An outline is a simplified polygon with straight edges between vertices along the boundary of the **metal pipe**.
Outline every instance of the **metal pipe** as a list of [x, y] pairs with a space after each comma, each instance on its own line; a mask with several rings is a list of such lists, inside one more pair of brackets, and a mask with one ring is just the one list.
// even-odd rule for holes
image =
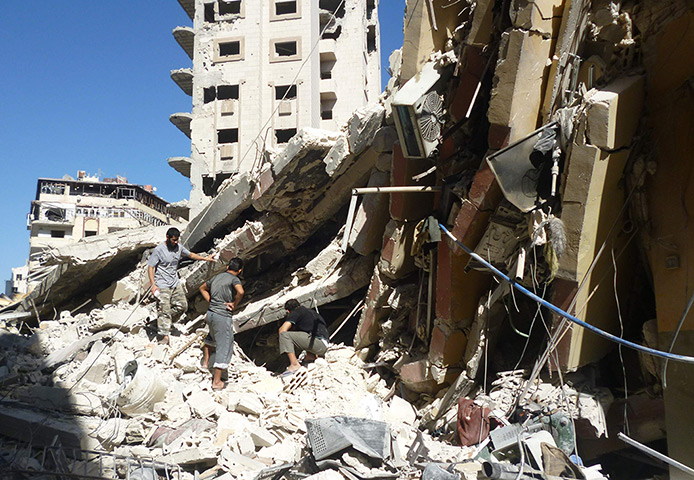
[[694, 477], [694, 470], [678, 461], [671, 458], [629, 437], [621, 432], [617, 433], [618, 438], [633, 447], [684, 472]]

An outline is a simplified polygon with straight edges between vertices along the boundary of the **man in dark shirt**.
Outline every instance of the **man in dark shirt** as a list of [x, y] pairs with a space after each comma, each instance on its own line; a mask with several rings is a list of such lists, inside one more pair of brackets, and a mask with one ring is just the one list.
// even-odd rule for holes
[[291, 363], [283, 375], [289, 375], [297, 371], [301, 366], [297, 358], [297, 352], [306, 351], [306, 360], [310, 361], [325, 354], [328, 348], [329, 334], [324, 319], [317, 313], [299, 304], [298, 300], [292, 299], [285, 303], [287, 315], [279, 330], [279, 346], [281, 355], [285, 353]]
[[238, 277], [243, 268], [243, 261], [238, 257], [231, 260], [226, 271], [215, 276], [203, 284], [199, 289], [204, 299], [209, 302], [209, 306], [206, 319], [210, 329], [203, 348], [204, 355], [203, 360], [203, 366], [208, 368], [211, 351], [216, 349], [212, 387], [215, 390], [220, 390], [224, 388], [222, 377], [223, 370], [228, 369], [233, 351], [233, 341], [234, 335], [232, 317], [232, 312], [239, 304], [244, 294], [244, 290]]

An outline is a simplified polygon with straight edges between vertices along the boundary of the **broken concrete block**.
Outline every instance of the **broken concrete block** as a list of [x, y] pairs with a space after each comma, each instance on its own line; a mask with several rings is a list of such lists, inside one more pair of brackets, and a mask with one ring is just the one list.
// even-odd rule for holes
[[240, 474], [245, 473], [262, 470], [267, 465], [237, 453], [227, 447], [224, 447], [219, 456], [219, 464], [229, 473], [236, 476]]
[[397, 130], [391, 126], [383, 126], [376, 131], [371, 146], [372, 149], [379, 153], [389, 153], [393, 151], [394, 144], [398, 141]]
[[268, 430], [260, 426], [252, 425], [248, 425], [246, 429], [250, 435], [255, 446], [258, 447], [267, 447], [271, 446], [275, 444], [277, 440], [275, 436], [271, 434]]
[[422, 393], [431, 393], [436, 390], [437, 384], [430, 372], [430, 361], [423, 359], [403, 365], [400, 371], [400, 379], [406, 387], [415, 392]]
[[202, 391], [196, 391], [188, 397], [187, 402], [189, 406], [195, 414], [201, 418], [207, 418], [215, 414], [217, 409], [218, 404], [214, 400], [212, 396], [208, 392]]
[[371, 345], [377, 341], [380, 321], [389, 315], [389, 309], [385, 308], [389, 297], [392, 292], [392, 288], [384, 279], [378, 268], [375, 268], [373, 273], [369, 287], [367, 291], [364, 310], [360, 318], [354, 341], [355, 348], [362, 348]]
[[382, 123], [385, 111], [384, 107], [376, 103], [357, 109], [347, 123], [350, 150], [352, 154], [357, 155], [361, 154], [365, 149], [373, 143], [374, 138]]
[[205, 465], [209, 466], [214, 465], [217, 461], [217, 452], [215, 448], [191, 447], [161, 457], [160, 461], [167, 463], [178, 465]]
[[403, 278], [415, 270], [414, 258], [411, 253], [412, 245], [414, 238], [414, 232], [416, 225], [414, 222], [405, 223], [392, 220], [386, 225], [384, 236], [384, 242], [378, 266], [380, 272], [392, 279], [398, 279]]
[[192, 219], [181, 235], [181, 243], [192, 251], [197, 251], [198, 246], [205, 240], [214, 237], [227, 230], [232, 223], [238, 218], [239, 214], [249, 206], [251, 201], [252, 184], [246, 173], [234, 176], [232, 181], [214, 197], [205, 209]]
[[129, 279], [125, 278], [115, 282], [96, 296], [96, 300], [102, 305], [115, 304], [122, 301], [128, 302], [136, 297], [138, 292], [137, 289], [137, 285], [133, 284]]
[[247, 456], [251, 456], [255, 454], [256, 446], [251, 435], [248, 433], [242, 433], [242, 434], [235, 436], [233, 440], [235, 444], [235, 450], [242, 455]]
[[335, 172], [339, 169], [350, 155], [349, 140], [347, 136], [343, 135], [337, 139], [323, 160], [325, 166], [325, 170], [328, 175], [333, 176]]
[[300, 445], [290, 440], [277, 443], [271, 446], [261, 448], [257, 453], [257, 458], [269, 459], [276, 463], [278, 461], [287, 463], [290, 462], [295, 462], [299, 460], [301, 452], [301, 448]]
[[638, 127], [643, 106], [645, 83], [645, 76], [625, 76], [588, 96], [587, 119], [587, 126], [586, 135], [589, 143], [603, 149], [614, 150], [629, 146]]
[[494, 0], [478, 0], [475, 6], [469, 32], [467, 38], [467, 44], [475, 46], [487, 46], [489, 43], [493, 25], [493, 14]]
[[[432, 329], [428, 357], [431, 362], [445, 367], [456, 364], [462, 360], [465, 350], [467, 339], [462, 329], [453, 327], [448, 321], [442, 320], [437, 318]], [[469, 323], [473, 323], [471, 318]]]
[[[358, 253], [362, 255], [367, 255], [381, 248], [384, 230], [389, 218], [389, 196], [386, 194], [368, 194], [364, 196], [355, 213], [349, 240], [349, 245]], [[367, 187], [384, 186], [389, 186], [390, 177], [388, 173], [373, 170]]]
[[240, 394], [232, 392], [229, 396], [229, 402], [228, 407], [230, 410], [234, 410], [238, 412], [245, 413], [257, 416], [260, 416], [264, 409], [264, 405], [257, 395], [242, 393]]
[[547, 62], [550, 55], [551, 39], [544, 38], [541, 34], [522, 30], [513, 30], [502, 33], [502, 40], [499, 49], [499, 58], [495, 72], [495, 84], [492, 90], [488, 113], [487, 114], [490, 124], [509, 129], [506, 142], [495, 141], [491, 127], [489, 142], [490, 148], [496, 149], [504, 147], [504, 143], [513, 143], [536, 130], [542, 97], [542, 84], [548, 69]]
[[562, 18], [564, 0], [512, 0], [509, 11], [510, 17], [514, 27], [550, 35], [553, 39], [558, 36]]
[[417, 414], [413, 406], [408, 402], [402, 398], [396, 395], [390, 401], [388, 405], [387, 416], [390, 421], [404, 423], [413, 427], [417, 418]]

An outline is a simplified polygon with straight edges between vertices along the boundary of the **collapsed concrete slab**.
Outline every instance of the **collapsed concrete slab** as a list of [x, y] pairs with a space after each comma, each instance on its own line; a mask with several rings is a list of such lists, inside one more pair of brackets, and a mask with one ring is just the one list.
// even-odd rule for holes
[[76, 243], [49, 249], [44, 255], [44, 266], [55, 267], [32, 292], [22, 301], [16, 310], [37, 313], [41, 315], [70, 306], [74, 306], [98, 293], [105, 287], [133, 269], [140, 260], [142, 253], [147, 249], [155, 246], [163, 241], [168, 226], [148, 227], [134, 230], [120, 231], [104, 235], [82, 239]]

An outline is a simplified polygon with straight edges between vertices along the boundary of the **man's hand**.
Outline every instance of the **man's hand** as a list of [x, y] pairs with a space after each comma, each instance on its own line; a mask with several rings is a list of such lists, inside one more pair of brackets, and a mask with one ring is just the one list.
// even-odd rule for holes
[[151, 287], [151, 292], [153, 296], [158, 297], [159, 295], [160, 290], [154, 283]]
[[217, 260], [216, 259], [214, 255], [212, 256], [208, 256], [203, 259], [206, 261], [216, 263]]
[[232, 311], [234, 310], [235, 306], [234, 302], [225, 302], [226, 308], [227, 310]]

